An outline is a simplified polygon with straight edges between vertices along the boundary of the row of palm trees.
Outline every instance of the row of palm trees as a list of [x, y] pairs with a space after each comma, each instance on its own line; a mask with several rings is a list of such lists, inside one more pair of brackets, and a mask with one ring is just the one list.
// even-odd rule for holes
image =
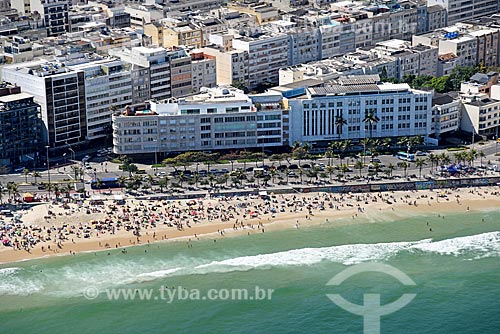
[[[32, 176], [34, 180], [33, 184], [37, 184], [37, 179], [41, 179], [42, 177], [41, 173], [39, 171], [35, 171], [31, 172], [27, 169], [26, 168], [22, 170], [22, 173], [25, 179], [25, 182], [27, 185], [28, 181], [28, 176]], [[71, 170], [74, 175], [75, 180], [81, 179], [83, 177], [84, 173], [83, 169], [81, 167], [73, 165], [74, 166], [70, 166]]]

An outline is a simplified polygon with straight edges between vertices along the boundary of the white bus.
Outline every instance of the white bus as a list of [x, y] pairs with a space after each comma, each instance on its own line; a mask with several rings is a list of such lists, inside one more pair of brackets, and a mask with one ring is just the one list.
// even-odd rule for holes
[[398, 159], [412, 162], [415, 161], [415, 154], [408, 153], [404, 152], [399, 152], [398, 151], [397, 156]]

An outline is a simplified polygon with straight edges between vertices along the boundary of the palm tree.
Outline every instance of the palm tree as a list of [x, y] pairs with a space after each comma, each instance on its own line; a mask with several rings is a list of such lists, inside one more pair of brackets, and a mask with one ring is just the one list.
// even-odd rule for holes
[[352, 140], [348, 139], [347, 139], [342, 142], [341, 143], [341, 149], [340, 160], [341, 164], [342, 164], [344, 156], [345, 151], [352, 145]]
[[425, 160], [421, 158], [417, 158], [415, 162], [415, 164], [419, 169], [419, 178], [422, 178], [422, 169], [425, 164], [426, 166], [426, 164]]
[[387, 170], [389, 171], [389, 176], [393, 177], [392, 176], [393, 172], [396, 167], [396, 166], [391, 163], [387, 166]]
[[335, 125], [337, 129], [337, 134], [339, 138], [341, 137], [342, 133], [343, 126], [347, 124], [347, 121], [341, 116], [343, 115], [339, 115], [335, 117]]
[[208, 176], [209, 183], [211, 187], [213, 187], [215, 179], [216, 179], [215, 175], [212, 173], [211, 172]]
[[324, 157], [328, 159], [328, 165], [331, 166], [332, 164], [332, 159], [334, 158], [334, 154], [332, 148], [329, 147], [326, 151]]
[[27, 178], [29, 174], [30, 173], [28, 169], [24, 168], [22, 171], [23, 176], [24, 174], [25, 179], [25, 183], [27, 183]]
[[455, 154], [454, 152], [455, 163], [460, 163], [463, 159], [464, 154], [463, 153], [465, 152], [456, 152]]
[[387, 149], [390, 149], [392, 145], [392, 139], [390, 138], [384, 138], [381, 143], [381, 146]]
[[53, 184], [53, 189], [56, 196], [56, 199], [60, 194], [60, 186], [57, 184]]
[[65, 192], [67, 198], [71, 197], [70, 196], [70, 193], [72, 189], [72, 188], [71, 184], [67, 183], [69, 184], [66, 184], [64, 188], [63, 189], [64, 193]]
[[439, 159], [443, 165], [446, 165], [450, 163], [451, 162], [451, 158], [445, 153], [443, 151], [443, 153], [439, 155]]
[[274, 168], [272, 168], [269, 173], [270, 173], [271, 178], [271, 182], [274, 183], [275, 183], [274, 181], [277, 174], [277, 170]]
[[126, 183], [127, 182], [127, 178], [124, 176], [120, 176], [117, 181], [118, 185], [123, 188], [123, 187]]
[[299, 173], [301, 185], [303, 183], [303, 179], [304, 169], [301, 167], [299, 167], [298, 171]]
[[428, 155], [428, 159], [431, 163], [431, 172], [434, 166], [434, 164], [435, 162], [437, 166], [438, 164], [439, 159], [438, 155], [434, 154], [435, 153], [431, 153]]
[[360, 143], [363, 147], [363, 164], [365, 163], [366, 149], [366, 147], [370, 145], [371, 141], [370, 138], [365, 138], [361, 140]]
[[163, 188], [165, 187], [168, 191], [168, 183], [169, 179], [166, 175], [162, 177], [159, 181], [160, 191], [163, 192]]
[[357, 160], [354, 166], [359, 171], [359, 175], [361, 178], [362, 170], [364, 167], [364, 165], [362, 161], [361, 160]]
[[483, 152], [485, 151], [483, 151], [482, 150], [478, 152], [478, 156], [480, 157], [480, 163], [482, 167], [483, 165], [483, 158], [487, 155]]
[[471, 149], [467, 154], [466, 158], [469, 163], [473, 166], [478, 153], [477, 154], [477, 150], [473, 149]]
[[37, 178], [41, 178], [41, 173], [37, 171], [34, 171], [32, 174], [32, 175], [34, 179], [34, 183], [36, 184], [37, 182]]
[[406, 179], [407, 175], [407, 170], [409, 167], [409, 163], [405, 161], [398, 163], [398, 167], [400, 167], [404, 169], [404, 176]]
[[330, 165], [326, 167], [326, 171], [327, 171], [329, 175], [330, 183], [332, 182], [332, 176], [335, 170], [336, 169], [332, 166]]
[[101, 188], [103, 184], [103, 182], [101, 178], [97, 178], [95, 183], [97, 188], [98, 188], [100, 194], [101, 191]]
[[8, 194], [9, 200], [14, 194], [14, 198], [18, 190], [18, 185], [16, 183], [12, 182], [8, 182], [6, 187], [8, 192]]
[[376, 111], [370, 111], [372, 112], [367, 112], [364, 117], [363, 122], [368, 123], [369, 127], [369, 133], [371, 139], [373, 136], [372, 132], [373, 130], [373, 125], [379, 122], [380, 120], [376, 115]]

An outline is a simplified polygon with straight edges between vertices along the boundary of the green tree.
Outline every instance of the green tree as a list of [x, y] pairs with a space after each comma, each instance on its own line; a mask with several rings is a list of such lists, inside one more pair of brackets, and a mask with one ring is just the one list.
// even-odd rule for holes
[[364, 167], [364, 165], [362, 161], [361, 160], [357, 160], [355, 164], [354, 165], [355, 168], [358, 169], [359, 173], [360, 178], [362, 175], [362, 170]]
[[32, 175], [34, 179], [34, 183], [37, 184], [37, 178], [41, 178], [41, 173], [37, 171], [34, 171], [32, 174]]
[[415, 162], [416, 167], [420, 168], [419, 169], [419, 178], [422, 178], [422, 170], [423, 168], [426, 164], [425, 160], [421, 158], [417, 158]]
[[24, 168], [22, 171], [22, 173], [25, 178], [25, 183], [27, 183], [27, 179], [29, 174], [30, 173], [28, 169]]
[[368, 123], [369, 127], [369, 131], [370, 137], [371, 139], [373, 136], [373, 125], [379, 122], [380, 119], [376, 116], [376, 111], [371, 111], [366, 113], [364, 118], [363, 121], [363, 122]]
[[404, 176], [406, 179], [407, 175], [407, 170], [409, 167], [409, 163], [405, 161], [398, 163], [398, 167], [403, 168], [404, 170]]

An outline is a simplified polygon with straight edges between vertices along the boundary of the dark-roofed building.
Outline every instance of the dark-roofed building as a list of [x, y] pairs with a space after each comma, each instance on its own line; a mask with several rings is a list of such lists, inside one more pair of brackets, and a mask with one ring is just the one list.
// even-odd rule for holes
[[436, 93], [432, 100], [432, 120], [431, 131], [438, 139], [444, 133], [456, 131], [459, 129], [460, 121], [460, 100], [457, 94], [452, 92], [445, 94]]
[[490, 96], [491, 92], [491, 86], [498, 83], [498, 72], [489, 72], [485, 74], [483, 73], [477, 73], [472, 76], [468, 82], [461, 83], [461, 92], [469, 94], [485, 94]]
[[2, 83], [0, 86], [0, 172], [8, 172], [11, 167], [22, 165], [30, 168], [34, 166], [38, 160], [40, 149], [43, 149], [41, 134], [42, 122], [41, 118], [40, 105], [34, 102], [34, 98], [31, 94], [22, 93], [19, 87]]

